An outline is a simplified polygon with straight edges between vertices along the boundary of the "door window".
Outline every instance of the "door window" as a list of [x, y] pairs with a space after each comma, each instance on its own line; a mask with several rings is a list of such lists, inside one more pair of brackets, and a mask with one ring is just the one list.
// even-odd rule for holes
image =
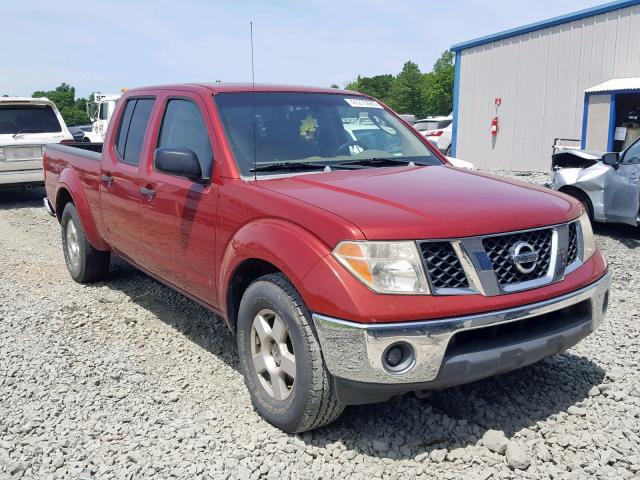
[[213, 159], [213, 153], [209, 136], [199, 107], [192, 101], [180, 99], [170, 99], [167, 105], [162, 124], [157, 148], [188, 148], [195, 153], [200, 163], [203, 174], [210, 177], [212, 173]]
[[622, 162], [624, 164], [640, 164], [640, 140], [638, 140], [627, 149], [624, 155]]
[[138, 165], [140, 160], [140, 154], [146, 130], [154, 103], [154, 99], [145, 98], [139, 99], [128, 99], [119, 128], [116, 140], [116, 149], [122, 160], [127, 163], [134, 165]]

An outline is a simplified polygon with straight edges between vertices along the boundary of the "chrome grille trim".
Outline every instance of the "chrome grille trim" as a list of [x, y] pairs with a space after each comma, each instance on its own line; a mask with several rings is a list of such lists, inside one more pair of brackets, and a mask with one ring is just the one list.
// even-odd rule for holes
[[[517, 292], [540, 287], [554, 283], [563, 279], [565, 275], [576, 269], [583, 263], [582, 240], [582, 234], [578, 220], [567, 223], [518, 231], [446, 240], [421, 240], [416, 242], [423, 259], [426, 273], [434, 295], [457, 295], [480, 294], [487, 296], [492, 296]], [[501, 283], [501, 278], [497, 274], [492, 261], [485, 248], [485, 240], [489, 238], [514, 236], [545, 230], [551, 231], [551, 243], [549, 252], [548, 267], [539, 277], [513, 283]], [[469, 284], [450, 289], [449, 283], [440, 278], [436, 282], [432, 282], [432, 272], [424, 254], [423, 245], [430, 243], [442, 243], [449, 242], [457, 258], [457, 262], [453, 262], [452, 267], [461, 268]], [[441, 270], [434, 272], [434, 276], [443, 274]], [[570, 250], [572, 262], [568, 265]], [[456, 273], [456, 278], [460, 278], [461, 273]]]

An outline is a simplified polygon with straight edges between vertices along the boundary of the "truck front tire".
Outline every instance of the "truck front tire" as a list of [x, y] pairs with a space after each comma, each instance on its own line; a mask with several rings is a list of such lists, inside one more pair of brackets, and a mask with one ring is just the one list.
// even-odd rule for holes
[[324, 364], [320, 347], [311, 325], [311, 316], [300, 296], [293, 286], [282, 273], [261, 276], [246, 289], [240, 304], [237, 328], [237, 339], [241, 365], [246, 383], [254, 406], [261, 416], [276, 427], [290, 433], [307, 431], [330, 423], [342, 413], [344, 407], [336, 397], [334, 382]]
[[87, 238], [83, 228], [76, 208], [73, 203], [68, 203], [64, 208], [61, 219], [61, 227], [63, 250], [66, 265], [72, 278], [79, 283], [87, 283], [97, 279], [106, 275], [108, 271], [110, 260], [110, 253], [97, 250], [91, 245]]

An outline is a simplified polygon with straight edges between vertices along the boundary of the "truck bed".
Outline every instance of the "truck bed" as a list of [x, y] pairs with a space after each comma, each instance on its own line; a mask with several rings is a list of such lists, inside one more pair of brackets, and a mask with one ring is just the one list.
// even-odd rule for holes
[[101, 166], [102, 143], [76, 143], [74, 144], [53, 144], [46, 147], [43, 160], [45, 187], [49, 198], [55, 208], [56, 193], [59, 188], [59, 184], [67, 184], [79, 181], [79, 185], [74, 185], [78, 195], [77, 187], [81, 188], [90, 208], [94, 208], [99, 202], [99, 178]]

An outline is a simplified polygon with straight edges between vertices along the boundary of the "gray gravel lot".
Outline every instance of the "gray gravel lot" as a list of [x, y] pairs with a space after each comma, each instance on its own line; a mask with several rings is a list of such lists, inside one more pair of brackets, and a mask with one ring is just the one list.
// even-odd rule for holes
[[275, 478], [441, 478], [487, 479], [492, 478], [615, 479], [640, 477], [640, 229], [614, 226], [597, 226], [598, 239], [615, 273], [609, 317], [597, 332], [566, 353], [506, 375], [439, 392], [422, 401], [410, 394], [379, 405], [351, 407], [332, 425], [305, 435], [286, 435], [263, 421], [253, 410], [238, 367], [234, 339], [221, 322], [199, 306], [117, 260], [113, 261], [111, 279], [88, 287], [75, 284], [67, 274], [61, 250], [58, 223], [41, 209], [42, 190], [29, 193], [0, 193], [0, 478]]

